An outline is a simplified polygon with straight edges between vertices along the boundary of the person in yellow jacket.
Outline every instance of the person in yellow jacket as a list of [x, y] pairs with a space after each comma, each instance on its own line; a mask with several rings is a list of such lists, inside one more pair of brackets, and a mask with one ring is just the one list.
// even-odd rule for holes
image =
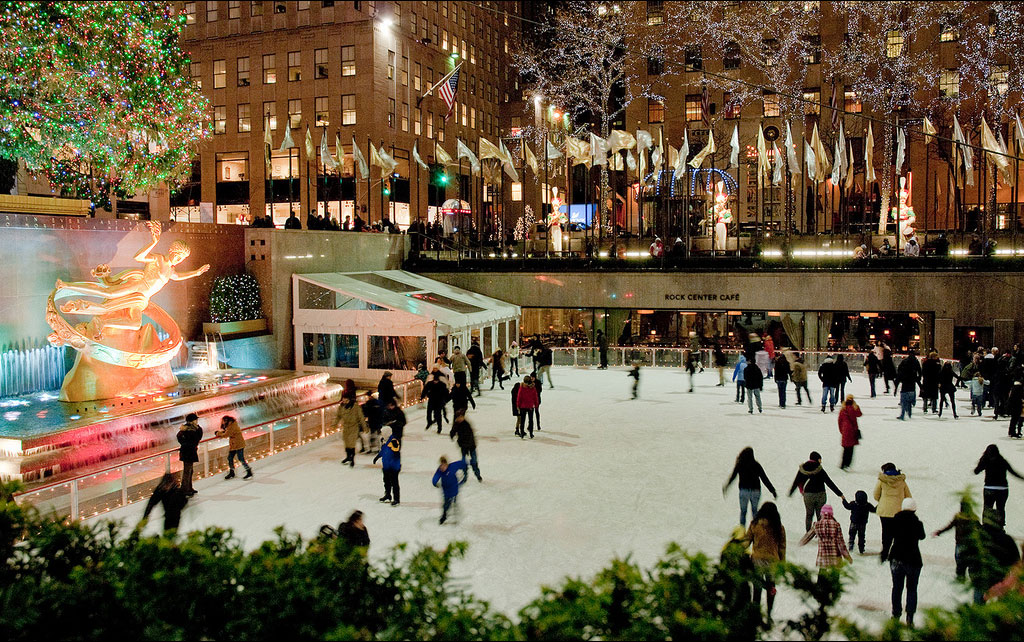
[[356, 400], [355, 387], [354, 382], [349, 385], [350, 380], [346, 382], [344, 395], [338, 408], [337, 423], [342, 427], [342, 437], [347, 456], [340, 462], [354, 467], [355, 448], [360, 433], [370, 431], [361, 407]]
[[893, 519], [897, 513], [901, 511], [903, 500], [912, 497], [905, 480], [905, 475], [900, 472], [893, 463], [888, 462], [882, 466], [874, 492], [874, 498], [878, 502], [876, 511], [881, 522], [882, 540], [882, 549], [880, 555], [882, 563], [887, 560], [893, 537]]
[[253, 473], [251, 468], [245, 459], [244, 455], [245, 441], [242, 431], [237, 421], [234, 417], [227, 415], [222, 417], [220, 430], [215, 431], [215, 436], [220, 437], [227, 437], [229, 441], [228, 463], [230, 471], [224, 479], [231, 479], [235, 477], [234, 466], [234, 461], [236, 458], [246, 471], [246, 475], [242, 479], [249, 479], [253, 477]]

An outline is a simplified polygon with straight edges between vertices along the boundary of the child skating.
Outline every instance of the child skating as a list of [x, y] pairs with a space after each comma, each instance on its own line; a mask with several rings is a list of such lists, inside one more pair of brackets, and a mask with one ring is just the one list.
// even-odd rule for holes
[[865, 545], [866, 527], [870, 514], [876, 512], [876, 507], [868, 501], [867, 493], [859, 489], [855, 494], [855, 499], [852, 503], [842, 498], [843, 506], [851, 512], [849, 532], [848, 534], [849, 550], [853, 551], [856, 538], [858, 552], [862, 555], [865, 553]]
[[637, 399], [638, 395], [638, 387], [640, 375], [640, 368], [639, 363], [635, 362], [634, 361], [632, 369], [628, 372], [628, 376], [633, 379], [632, 388], [632, 399]]
[[[443, 512], [438, 524], [443, 524], [447, 521], [449, 509], [455, 505], [459, 491], [459, 487], [467, 481], [468, 475], [466, 464], [462, 461], [448, 462], [447, 458], [442, 456], [439, 461], [439, 466], [432, 479], [432, 484], [436, 487], [440, 484], [444, 496]], [[458, 474], [461, 470], [461, 479]]]

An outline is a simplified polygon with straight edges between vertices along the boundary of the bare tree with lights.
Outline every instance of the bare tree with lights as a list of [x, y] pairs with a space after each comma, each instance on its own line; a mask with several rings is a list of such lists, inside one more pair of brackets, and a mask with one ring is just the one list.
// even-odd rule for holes
[[[570, 123], [596, 122], [602, 138], [607, 139], [613, 123], [634, 99], [648, 93], [635, 69], [655, 44], [650, 39], [642, 37], [641, 2], [596, 3], [577, 0], [560, 4], [548, 24], [536, 25], [534, 37], [526, 39], [513, 53], [513, 59], [531, 92], [561, 106]], [[597, 219], [599, 230], [605, 223], [602, 213], [609, 194], [608, 166], [604, 163], [601, 167], [601, 191]]]

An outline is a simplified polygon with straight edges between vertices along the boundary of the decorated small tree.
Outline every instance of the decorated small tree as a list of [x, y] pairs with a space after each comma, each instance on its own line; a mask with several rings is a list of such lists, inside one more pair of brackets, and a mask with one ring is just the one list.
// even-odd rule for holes
[[123, 197], [146, 191], [162, 183], [175, 183], [187, 174], [205, 131], [203, 117], [209, 104], [189, 77], [190, 59], [178, 46], [184, 19], [166, 2], [71, 1], [67, 2], [0, 2], [0, 153], [9, 158], [23, 160], [29, 170], [45, 175], [55, 189], [105, 207], [111, 191]]
[[210, 312], [211, 320], [215, 323], [223, 323], [259, 319], [263, 317], [261, 306], [260, 287], [258, 281], [253, 275], [246, 273], [219, 277], [215, 279], [211, 290], [210, 301]]

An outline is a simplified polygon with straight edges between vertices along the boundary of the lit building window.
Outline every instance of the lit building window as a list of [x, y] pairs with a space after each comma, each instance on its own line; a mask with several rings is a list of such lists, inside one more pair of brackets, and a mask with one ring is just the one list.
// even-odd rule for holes
[[891, 30], [887, 32], [886, 39], [886, 56], [889, 58], [895, 58], [901, 55], [904, 42], [904, 37], [901, 31], [895, 30]]
[[314, 50], [314, 78], [320, 79], [329, 78], [328, 49], [324, 48]]
[[209, 23], [216, 22], [218, 19], [218, 8], [219, 2], [212, 1], [208, 1], [206, 4], [206, 21]]
[[687, 121], [692, 122], [702, 120], [701, 94], [692, 94], [686, 96], [685, 109], [685, 117]]
[[392, 51], [388, 51], [387, 70], [387, 79], [390, 80], [394, 79], [395, 75], [395, 58], [396, 54]]
[[290, 99], [288, 102], [289, 126], [291, 129], [295, 129], [299, 127], [301, 123], [301, 115], [302, 111], [301, 106], [301, 99]]
[[250, 57], [242, 57], [237, 59], [236, 65], [237, 79], [237, 85], [240, 87], [246, 87], [250, 86]]
[[664, 102], [660, 100], [648, 99], [648, 123], [664, 123], [665, 111]]
[[220, 105], [214, 107], [214, 134], [226, 134], [226, 106]]
[[940, 33], [940, 42], [953, 42], [958, 41], [960, 37], [960, 33], [958, 28], [954, 21], [950, 18], [947, 18], [943, 23], [942, 30]]
[[426, 119], [426, 136], [428, 139], [433, 138], [434, 134], [434, 116], [433, 112], [428, 111]]
[[263, 64], [263, 80], [264, 84], [276, 84], [276, 54], [267, 54], [262, 56]]
[[408, 57], [402, 57], [401, 80], [401, 84], [404, 86], [408, 86], [409, 82], [409, 61]]
[[652, 26], [664, 24], [664, 2], [660, 0], [648, 0], [647, 5], [647, 24]]
[[409, 103], [403, 103], [402, 110], [401, 123], [401, 127], [402, 131], [407, 132], [409, 131]]
[[272, 101], [263, 102], [263, 112], [267, 125], [271, 131], [277, 131], [276, 102]]
[[355, 51], [355, 46], [344, 46], [341, 48], [342, 60], [342, 76], [353, 76], [356, 74]]
[[237, 127], [239, 133], [251, 132], [251, 119], [250, 104], [247, 103], [237, 104]]
[[844, 108], [846, 112], [857, 113], [862, 113], [862, 104], [856, 91], [844, 91]]
[[201, 63], [195, 62], [190, 63], [190, 76], [192, 80], [196, 85], [197, 89], [202, 89], [202, 82]]
[[763, 113], [764, 117], [778, 117], [780, 114], [780, 104], [778, 95], [773, 93], [768, 93], [763, 95]]
[[354, 94], [347, 94], [341, 96], [342, 108], [342, 125], [356, 125], [356, 103]]
[[729, 119], [737, 119], [741, 117], [742, 107], [739, 103], [739, 101], [733, 100], [732, 92], [727, 92], [723, 95], [724, 113], [724, 118]]
[[186, 2], [184, 5], [184, 14], [186, 18], [186, 24], [195, 24], [196, 20], [196, 15], [197, 11], [196, 6], [196, 2]]
[[421, 88], [421, 74], [422, 68], [421, 63], [414, 63], [413, 88], [415, 91], [419, 91]]
[[420, 110], [413, 111], [414, 120], [413, 124], [414, 128], [413, 134], [418, 136], [421, 135], [422, 123], [422, 114]]
[[228, 4], [229, 14], [229, 19], [239, 19], [241, 14], [241, 4], [240, 0], [229, 0]]
[[821, 110], [820, 105], [821, 97], [819, 88], [804, 90], [802, 95], [804, 100], [804, 111], [805, 115], [819, 115]]
[[263, 15], [263, 2], [258, 0], [254, 0], [249, 3], [250, 5], [250, 15], [254, 17]]
[[315, 127], [324, 127], [328, 125], [329, 121], [329, 116], [328, 97], [316, 97], [314, 105], [315, 107]]
[[301, 52], [290, 52], [287, 54], [288, 70], [288, 80], [291, 82], [301, 80]]
[[388, 98], [388, 127], [395, 128], [396, 112], [396, 100], [393, 98]]
[[947, 98], [955, 98], [959, 96], [959, 71], [955, 69], [948, 69], [941, 72], [939, 83], [939, 90], [940, 96]]
[[522, 187], [522, 183], [516, 182], [511, 184], [511, 200], [514, 202], [518, 202], [522, 201], [523, 192]]
[[808, 35], [804, 37], [805, 52], [804, 53], [804, 62], [809, 65], [814, 64], [819, 64], [821, 59], [821, 40], [819, 35]]
[[1009, 88], [1009, 65], [1005, 64], [998, 64], [992, 66], [990, 74], [990, 91], [994, 94], [1000, 97], [1005, 97]]
[[226, 87], [226, 60], [215, 60], [213, 68], [213, 85], [215, 89]]

